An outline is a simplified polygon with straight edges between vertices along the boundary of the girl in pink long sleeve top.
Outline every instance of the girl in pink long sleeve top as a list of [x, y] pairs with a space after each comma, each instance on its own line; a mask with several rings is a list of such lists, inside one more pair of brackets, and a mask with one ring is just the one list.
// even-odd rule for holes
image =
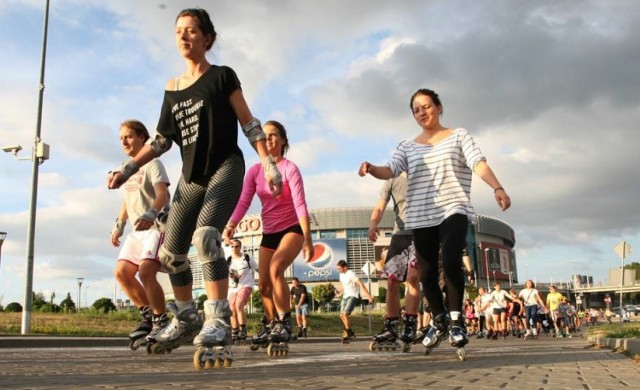
[[255, 194], [259, 197], [262, 207], [261, 215], [263, 235], [259, 252], [259, 287], [266, 316], [263, 320], [264, 328], [251, 340], [255, 344], [265, 344], [269, 342], [288, 342], [291, 336], [290, 292], [284, 273], [302, 250], [306, 262], [313, 256], [313, 246], [302, 177], [296, 165], [283, 157], [289, 147], [286, 131], [283, 125], [275, 121], [267, 121], [264, 126], [267, 142], [267, 149], [276, 162], [282, 176], [283, 184], [282, 194], [274, 198], [265, 179], [262, 164], [256, 164], [249, 169], [245, 178], [241, 196], [224, 232], [225, 242], [230, 242], [236, 227], [247, 211]]

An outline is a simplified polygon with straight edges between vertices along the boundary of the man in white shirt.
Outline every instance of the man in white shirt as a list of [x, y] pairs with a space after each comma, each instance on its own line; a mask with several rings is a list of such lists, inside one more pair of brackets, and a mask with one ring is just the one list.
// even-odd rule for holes
[[343, 335], [342, 336], [344, 341], [355, 338], [355, 335], [350, 326], [350, 322], [349, 317], [355, 306], [359, 295], [358, 288], [362, 291], [364, 295], [368, 297], [369, 301], [372, 305], [375, 301], [361, 280], [356, 275], [353, 271], [349, 269], [346, 260], [340, 260], [337, 264], [337, 268], [340, 274], [340, 281], [342, 285], [342, 290], [338, 292], [338, 296], [342, 296], [340, 312], [340, 317], [344, 327]]

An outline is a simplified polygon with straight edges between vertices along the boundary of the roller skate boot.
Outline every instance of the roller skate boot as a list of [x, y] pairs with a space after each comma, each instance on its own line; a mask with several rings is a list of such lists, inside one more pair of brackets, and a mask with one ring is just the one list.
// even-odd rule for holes
[[245, 342], [247, 338], [246, 327], [243, 325], [241, 325], [237, 332], [235, 344], [240, 345], [244, 345]]
[[400, 349], [400, 345], [397, 341], [398, 337], [398, 328], [399, 318], [385, 318], [382, 330], [375, 336], [369, 346], [369, 351], [393, 351]]
[[255, 351], [261, 348], [267, 348], [268, 344], [268, 337], [271, 331], [275, 325], [275, 319], [269, 321], [266, 316], [263, 316], [261, 321], [262, 327], [258, 333], [251, 338], [250, 350]]
[[446, 338], [448, 334], [448, 315], [446, 312], [442, 312], [434, 317], [432, 320], [432, 325], [426, 335], [423, 341], [423, 345], [425, 348], [425, 354], [427, 355], [435, 348], [440, 344], [440, 342]]
[[233, 358], [230, 347], [231, 341], [231, 330], [230, 321], [231, 311], [227, 300], [206, 300], [204, 304], [205, 321], [199, 334], [193, 339], [193, 343], [197, 348], [193, 360], [195, 369], [226, 368], [231, 366]]
[[151, 332], [152, 328], [152, 316], [150, 308], [147, 306], [143, 306], [145, 307], [140, 308], [141, 320], [135, 329], [128, 335], [129, 339], [129, 348], [133, 351], [137, 350], [141, 346], [145, 346], [147, 343], [146, 336]]
[[302, 329], [302, 336], [300, 337], [304, 337], [306, 340], [307, 336], [307, 329], [308, 328], [304, 327]]
[[422, 342], [428, 332], [430, 327], [428, 326], [420, 328], [416, 332], [416, 336], [413, 342], [415, 344], [423, 343]]
[[165, 353], [177, 348], [182, 344], [190, 342], [198, 331], [202, 326], [202, 322], [194, 302], [192, 302], [179, 311], [175, 303], [168, 304], [167, 306], [173, 317], [167, 326], [160, 330], [154, 337], [155, 342], [150, 345], [149, 351], [152, 353]]
[[451, 345], [457, 348], [457, 352], [458, 358], [462, 361], [466, 361], [466, 352], [465, 345], [469, 342], [465, 330], [464, 323], [464, 319], [461, 318], [455, 321], [451, 321], [448, 329], [449, 335], [449, 341]]
[[288, 355], [288, 342], [292, 339], [291, 326], [291, 312], [286, 312], [283, 317], [276, 320], [273, 328], [267, 338], [269, 343], [267, 350], [267, 356], [284, 356]]
[[403, 352], [409, 352], [412, 344], [416, 338], [417, 330], [417, 316], [413, 315], [403, 315], [404, 328], [402, 334], [400, 335], [400, 339], [403, 343]]
[[351, 340], [355, 340], [356, 336], [354, 332], [350, 329], [344, 329], [341, 335], [342, 344], [349, 344]]
[[235, 345], [238, 340], [238, 336], [239, 330], [238, 328], [232, 328], [231, 334], [231, 338], [232, 344], [234, 344]]

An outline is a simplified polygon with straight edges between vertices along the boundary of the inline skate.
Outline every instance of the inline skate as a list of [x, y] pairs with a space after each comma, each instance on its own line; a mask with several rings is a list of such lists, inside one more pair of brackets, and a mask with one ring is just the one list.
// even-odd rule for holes
[[194, 301], [179, 311], [175, 303], [171, 302], [167, 306], [173, 317], [167, 326], [156, 333], [153, 337], [148, 339], [147, 349], [148, 353], [167, 353], [185, 343], [191, 342], [196, 334], [202, 328], [202, 321], [196, 307]]
[[193, 343], [197, 348], [194, 354], [193, 361], [196, 369], [227, 368], [231, 366], [233, 359], [230, 347], [231, 341], [231, 332], [230, 321], [231, 311], [227, 300], [207, 300], [204, 304], [205, 321], [201, 331], [194, 339]]
[[152, 316], [150, 308], [147, 306], [143, 306], [145, 307], [140, 308], [141, 320], [135, 329], [128, 335], [129, 339], [129, 348], [133, 351], [137, 350], [140, 346], [145, 346], [147, 343], [146, 336], [151, 332], [152, 328]]
[[352, 329], [344, 329], [341, 336], [342, 344], [349, 344], [351, 341], [356, 339], [356, 336]]
[[462, 361], [466, 361], [466, 352], [465, 345], [468, 344], [468, 339], [465, 331], [464, 320], [461, 318], [456, 321], [452, 321], [450, 325], [448, 330], [449, 334], [449, 341], [451, 345], [457, 348], [457, 352], [458, 358]]
[[369, 351], [395, 351], [401, 348], [401, 344], [397, 341], [398, 337], [398, 328], [399, 318], [385, 318], [382, 330], [375, 336], [369, 345]]
[[268, 341], [268, 337], [275, 324], [275, 319], [269, 321], [265, 315], [261, 318], [262, 327], [258, 333], [251, 338], [251, 342], [250, 349], [252, 351], [256, 351], [261, 348], [267, 348], [269, 343]]
[[291, 327], [291, 312], [286, 312], [283, 318], [276, 320], [273, 328], [267, 337], [268, 341], [267, 352], [267, 356], [284, 356], [288, 355], [288, 343], [292, 340]]

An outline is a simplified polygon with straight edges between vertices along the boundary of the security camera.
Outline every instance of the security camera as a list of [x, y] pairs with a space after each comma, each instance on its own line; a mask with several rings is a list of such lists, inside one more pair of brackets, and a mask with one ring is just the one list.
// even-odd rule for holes
[[4, 152], [16, 154], [20, 151], [22, 150], [22, 146], [18, 145], [8, 145], [10, 146], [5, 146], [2, 148]]

